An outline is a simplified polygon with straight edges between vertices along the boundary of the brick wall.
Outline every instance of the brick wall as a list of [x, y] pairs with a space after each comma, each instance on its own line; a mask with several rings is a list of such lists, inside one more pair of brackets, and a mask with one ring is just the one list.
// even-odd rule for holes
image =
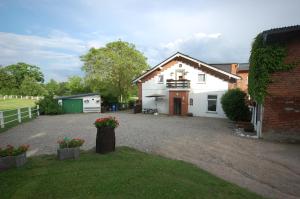
[[291, 63], [298, 62], [297, 66], [293, 69], [289, 71], [285, 72], [276, 72], [271, 75], [272, 83], [269, 84], [267, 89], [268, 95], [265, 99], [264, 108], [263, 127], [262, 131], [263, 133], [263, 137], [285, 139], [293, 139], [300, 140], [300, 39], [295, 39], [288, 42], [287, 46], [288, 54], [285, 61], [287, 63]]
[[181, 115], [186, 115], [188, 112], [188, 101], [189, 95], [188, 97], [189, 92], [187, 91], [169, 91], [169, 115], [174, 115], [174, 98], [181, 98]]
[[249, 75], [248, 71], [240, 71], [236, 74], [242, 78], [241, 80], [237, 80], [236, 87], [241, 89], [243, 91], [247, 93], [248, 93], [248, 73]]

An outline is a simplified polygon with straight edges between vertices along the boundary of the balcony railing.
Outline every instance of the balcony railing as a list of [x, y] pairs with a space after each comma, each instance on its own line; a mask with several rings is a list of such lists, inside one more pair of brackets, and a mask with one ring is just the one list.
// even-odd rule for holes
[[182, 79], [183, 80], [178, 80], [168, 79], [166, 83], [167, 88], [190, 88], [190, 80]]

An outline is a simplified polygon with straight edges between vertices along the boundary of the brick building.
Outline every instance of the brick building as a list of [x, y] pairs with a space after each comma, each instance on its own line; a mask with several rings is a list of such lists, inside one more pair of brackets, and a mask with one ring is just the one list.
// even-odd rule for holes
[[235, 82], [229, 84], [229, 89], [231, 89], [238, 88], [247, 93], [248, 93], [248, 81], [249, 67], [249, 63], [222, 63], [218, 64], [210, 64], [210, 65], [222, 70], [238, 76], [242, 78], [240, 79]]
[[[279, 44], [284, 45], [287, 50], [287, 56], [285, 59], [285, 63], [292, 63], [297, 65], [293, 69], [285, 72], [276, 72], [271, 74], [271, 82], [266, 89], [268, 94], [263, 105], [257, 105], [256, 110], [257, 110], [254, 116], [254, 120], [259, 136], [269, 139], [287, 141], [300, 141], [300, 25], [275, 29], [268, 30], [263, 32], [264, 42], [268, 44], [281, 43]], [[261, 125], [257, 127], [257, 124]]]

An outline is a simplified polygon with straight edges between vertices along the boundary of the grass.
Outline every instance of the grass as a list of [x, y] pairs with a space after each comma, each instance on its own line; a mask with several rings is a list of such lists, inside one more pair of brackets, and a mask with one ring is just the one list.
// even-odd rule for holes
[[[7, 100], [0, 99], [0, 111], [3, 111], [5, 125], [4, 128], [0, 128], [0, 133], [6, 131], [6, 130], [19, 124], [17, 115], [17, 109], [20, 108], [22, 118], [22, 122], [30, 121], [31, 120], [29, 117], [28, 112], [28, 108], [23, 108], [26, 107], [33, 107], [35, 106], [35, 102], [34, 100], [24, 99], [5, 99]], [[32, 114], [32, 118], [34, 118], [37, 116], [37, 112], [33, 110]]]
[[0, 110], [7, 110], [21, 108], [26, 107], [30, 107], [35, 106], [35, 100], [23, 99], [5, 99], [7, 100], [0, 99]]
[[0, 173], [0, 191], [2, 199], [11, 198], [17, 199], [36, 198], [133, 198], [220, 198], [224, 199], [228, 198], [232, 199], [237, 198], [261, 198], [261, 197], [244, 189], [220, 179], [190, 164], [180, 161], [172, 160], [140, 152], [124, 147], [120, 147], [116, 152], [105, 155], [101, 155], [90, 152], [83, 153], [78, 160], [71, 160], [59, 161], [53, 155], [41, 156], [30, 158], [24, 167], [8, 170]]

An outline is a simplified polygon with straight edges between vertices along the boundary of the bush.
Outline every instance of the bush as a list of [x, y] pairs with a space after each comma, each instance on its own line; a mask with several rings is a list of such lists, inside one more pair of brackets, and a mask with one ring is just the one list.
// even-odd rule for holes
[[39, 106], [40, 110], [40, 114], [45, 115], [51, 115], [62, 114], [62, 109], [61, 105], [58, 104], [58, 100], [56, 99], [54, 99], [53, 95], [47, 95], [41, 100], [37, 103]]
[[250, 119], [250, 112], [245, 102], [246, 98], [246, 93], [245, 93], [239, 89], [233, 89], [228, 91], [222, 96], [221, 101], [222, 107], [226, 115], [230, 120], [237, 121], [249, 121]]

